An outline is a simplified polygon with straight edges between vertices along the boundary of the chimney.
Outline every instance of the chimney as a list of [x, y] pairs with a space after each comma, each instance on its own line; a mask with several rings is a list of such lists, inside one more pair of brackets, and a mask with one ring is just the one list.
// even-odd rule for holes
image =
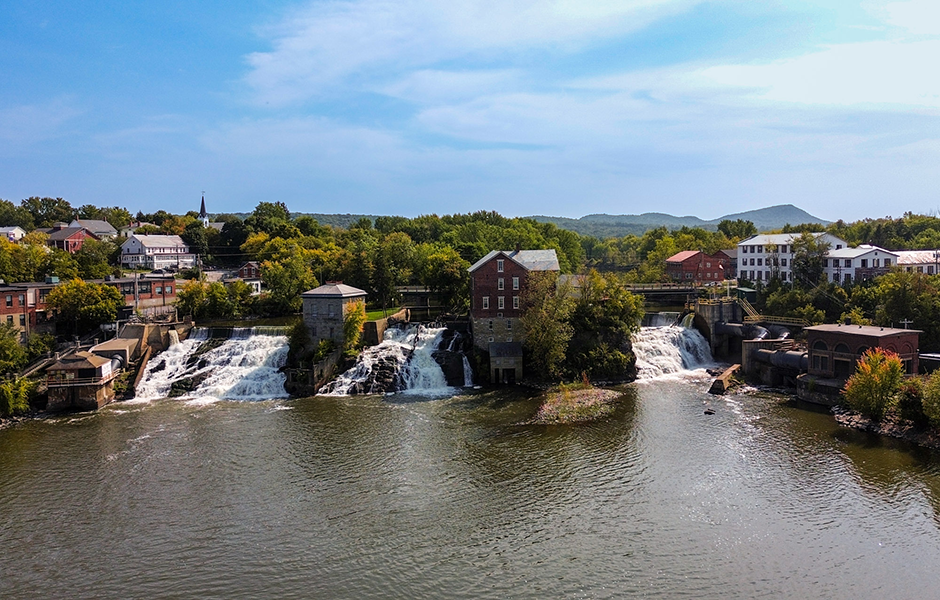
[[521, 243], [519, 242], [517, 242], [515, 246], [515, 252], [517, 253], [521, 251]]

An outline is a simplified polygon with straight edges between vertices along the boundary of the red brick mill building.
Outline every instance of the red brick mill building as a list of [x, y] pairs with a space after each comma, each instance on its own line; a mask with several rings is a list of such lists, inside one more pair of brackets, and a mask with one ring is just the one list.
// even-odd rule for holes
[[713, 256], [700, 251], [682, 251], [666, 259], [666, 274], [673, 282], [698, 283], [722, 282], [729, 271], [730, 257], [719, 250]]
[[471, 279], [471, 322], [474, 345], [490, 354], [490, 380], [494, 382], [512, 382], [522, 378], [522, 333], [518, 322], [522, 315], [521, 298], [529, 273], [536, 271], [553, 271], [557, 273], [560, 269], [555, 250], [517, 250], [513, 251], [492, 251], [469, 268]]

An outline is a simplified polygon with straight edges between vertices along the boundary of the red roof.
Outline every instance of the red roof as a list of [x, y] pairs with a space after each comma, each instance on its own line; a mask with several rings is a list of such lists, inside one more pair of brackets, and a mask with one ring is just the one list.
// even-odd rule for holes
[[701, 253], [700, 251], [684, 251], [676, 254], [666, 259], [666, 262], [670, 263], [673, 262], [683, 262]]

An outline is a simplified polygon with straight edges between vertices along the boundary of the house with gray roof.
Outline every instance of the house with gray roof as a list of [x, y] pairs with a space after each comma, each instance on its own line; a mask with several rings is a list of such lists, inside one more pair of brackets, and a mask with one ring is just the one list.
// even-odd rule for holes
[[126, 268], [164, 269], [169, 268], [178, 269], [191, 268], [195, 266], [195, 255], [191, 253], [187, 244], [177, 235], [142, 235], [132, 234], [121, 246], [121, 264]]
[[81, 219], [75, 219], [69, 225], [69, 227], [83, 227], [95, 235], [98, 239], [110, 239], [118, 236], [118, 231], [109, 223], [103, 220]]
[[360, 289], [338, 282], [329, 282], [301, 294], [303, 315], [303, 320], [315, 345], [326, 339], [333, 340], [339, 347], [345, 343], [343, 328], [344, 319], [349, 310], [358, 302], [365, 303], [367, 293]]
[[[556, 250], [516, 250], [512, 251], [491, 251], [468, 269], [471, 277], [471, 323], [474, 345], [492, 356], [494, 351], [505, 347], [492, 345], [523, 341], [520, 320], [522, 313], [522, 296], [527, 280], [533, 272], [560, 272]], [[494, 373], [490, 370], [496, 382], [505, 380], [502, 371]]]

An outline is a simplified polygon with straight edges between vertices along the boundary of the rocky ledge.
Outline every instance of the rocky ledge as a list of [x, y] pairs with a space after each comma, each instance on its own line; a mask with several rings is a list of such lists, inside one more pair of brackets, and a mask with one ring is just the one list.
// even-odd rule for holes
[[566, 424], [596, 420], [611, 413], [614, 408], [614, 401], [622, 396], [622, 392], [607, 389], [595, 388], [567, 389], [563, 388], [549, 392], [535, 417], [527, 423], [532, 424]]
[[933, 430], [918, 428], [909, 422], [898, 419], [895, 415], [889, 414], [880, 422], [875, 422], [868, 418], [840, 406], [833, 406], [832, 412], [836, 421], [842, 426], [903, 440], [927, 448], [940, 451], [940, 432]]

